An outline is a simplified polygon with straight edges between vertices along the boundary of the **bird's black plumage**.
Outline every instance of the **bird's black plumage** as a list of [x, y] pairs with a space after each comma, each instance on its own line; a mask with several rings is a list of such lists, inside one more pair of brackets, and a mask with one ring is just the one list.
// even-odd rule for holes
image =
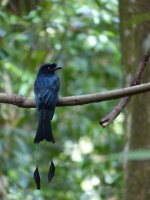
[[52, 132], [51, 125], [51, 121], [53, 117], [55, 109], [58, 99], [58, 93], [60, 86], [59, 78], [55, 72], [57, 70], [61, 68], [57, 66], [57, 65], [53, 63], [54, 64], [45, 64], [41, 66], [38, 72], [36, 80], [35, 79], [34, 90], [35, 96], [36, 106], [38, 113], [38, 126], [36, 135], [34, 141], [34, 143], [38, 143], [43, 140], [45, 139], [46, 140], [53, 143], [55, 142]]

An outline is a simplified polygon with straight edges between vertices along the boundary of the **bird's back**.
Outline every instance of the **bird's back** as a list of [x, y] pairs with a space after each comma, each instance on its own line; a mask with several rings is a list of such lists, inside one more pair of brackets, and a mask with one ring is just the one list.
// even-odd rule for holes
[[58, 93], [60, 86], [59, 78], [58, 78], [57, 74], [46, 75], [44, 74], [38, 74], [37, 78], [36, 78], [34, 86], [34, 90], [36, 98], [36, 103], [37, 107], [42, 104], [49, 107], [55, 107], [58, 99]]

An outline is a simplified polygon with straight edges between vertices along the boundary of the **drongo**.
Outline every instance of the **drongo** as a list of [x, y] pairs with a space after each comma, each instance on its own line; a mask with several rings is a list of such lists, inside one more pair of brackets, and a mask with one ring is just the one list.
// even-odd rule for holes
[[46, 63], [41, 66], [38, 72], [37, 77], [34, 84], [34, 89], [36, 106], [38, 113], [38, 126], [36, 134], [34, 141], [34, 143], [38, 143], [41, 141], [45, 139], [45, 140], [53, 143], [55, 142], [52, 131], [51, 126], [51, 121], [53, 117], [58, 99], [58, 93], [60, 86], [59, 78], [57, 74], [55, 74], [55, 71], [62, 68], [53, 63], [53, 64]]

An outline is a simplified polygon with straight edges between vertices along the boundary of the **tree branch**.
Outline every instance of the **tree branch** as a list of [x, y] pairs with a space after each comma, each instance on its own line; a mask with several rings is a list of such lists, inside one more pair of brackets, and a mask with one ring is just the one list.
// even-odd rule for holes
[[[120, 114], [130, 101], [131, 100], [131, 96], [125, 96], [127, 97], [123, 97], [110, 113], [105, 116], [105, 117], [101, 119], [99, 123], [104, 127], [110, 123]], [[150, 55], [149, 51], [148, 54], [143, 56], [140, 63], [139, 64], [136, 70], [136, 72], [131, 80], [130, 85], [131, 86], [138, 85], [140, 84], [142, 80], [142, 76], [146, 67], [148, 61], [150, 56]]]
[[[126, 87], [126, 88], [109, 91], [98, 93], [89, 94], [77, 96], [63, 97], [61, 97], [59, 98], [57, 106], [74, 106], [79, 105], [88, 104], [96, 102], [100, 102], [115, 99], [120, 98], [122, 97], [135, 95], [141, 93], [150, 91], [150, 83], [146, 83], [136, 86]], [[11, 104], [15, 105], [19, 107], [26, 108], [35, 108], [35, 101], [31, 99], [28, 99], [22, 96], [16, 94], [0, 93], [0, 102], [3, 103]]]

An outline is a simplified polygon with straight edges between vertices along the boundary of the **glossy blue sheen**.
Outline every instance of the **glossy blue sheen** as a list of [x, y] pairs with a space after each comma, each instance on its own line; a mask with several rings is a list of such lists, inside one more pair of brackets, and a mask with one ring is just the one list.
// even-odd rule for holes
[[[60, 86], [59, 78], [57, 74], [55, 74], [55, 66], [51, 66], [51, 64], [46, 64], [41, 66], [37, 75], [34, 86], [34, 90], [35, 96], [36, 106], [38, 113], [39, 119], [39, 123], [36, 137], [34, 141], [36, 144], [44, 139], [45, 139], [49, 141], [54, 137], [47, 139], [47, 137], [48, 137], [52, 134], [50, 124], [50, 120], [52, 120], [57, 102], [58, 100], [58, 93]], [[48, 131], [51, 132], [51, 133], [48, 133]], [[50, 70], [50, 71], [48, 70], [49, 68]]]

